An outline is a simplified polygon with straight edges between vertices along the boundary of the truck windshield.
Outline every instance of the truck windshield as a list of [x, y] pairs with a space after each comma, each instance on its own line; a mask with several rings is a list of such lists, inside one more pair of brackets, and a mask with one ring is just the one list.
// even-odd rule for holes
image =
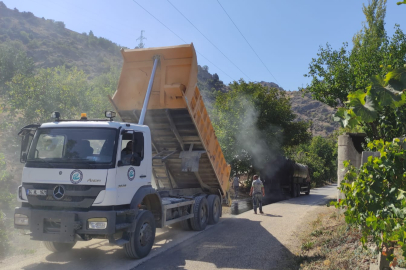
[[103, 164], [112, 162], [115, 145], [116, 133], [116, 129], [88, 128], [54, 128], [50, 129], [38, 129], [29, 151], [27, 161], [33, 162], [37, 161], [48, 162], [86, 162], [96, 164], [96, 163]]

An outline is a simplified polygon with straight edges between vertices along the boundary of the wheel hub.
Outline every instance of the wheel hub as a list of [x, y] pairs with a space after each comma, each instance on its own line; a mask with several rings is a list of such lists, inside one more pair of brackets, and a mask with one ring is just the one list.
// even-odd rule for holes
[[207, 211], [206, 207], [202, 206], [201, 212], [199, 213], [201, 213], [200, 216], [201, 224], [204, 224], [206, 222], [207, 216]]
[[149, 223], [145, 223], [141, 226], [140, 233], [140, 244], [143, 246], [147, 245], [150, 241], [152, 236], [152, 229]]
[[216, 218], [218, 211], [218, 205], [216, 200], [215, 203], [213, 205], [213, 216], [215, 216]]

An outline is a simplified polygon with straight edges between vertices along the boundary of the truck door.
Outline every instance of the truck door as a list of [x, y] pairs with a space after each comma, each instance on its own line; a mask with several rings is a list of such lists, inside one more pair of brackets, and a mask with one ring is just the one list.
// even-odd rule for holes
[[[143, 133], [135, 131], [124, 131], [120, 140], [118, 155], [118, 165], [116, 178], [117, 198], [117, 204], [129, 204], [131, 201], [135, 193], [140, 187], [148, 184], [151, 180], [147, 180], [147, 161], [144, 157], [145, 142]], [[139, 164], [134, 164], [134, 159], [141, 158]], [[131, 144], [135, 145], [133, 148]]]

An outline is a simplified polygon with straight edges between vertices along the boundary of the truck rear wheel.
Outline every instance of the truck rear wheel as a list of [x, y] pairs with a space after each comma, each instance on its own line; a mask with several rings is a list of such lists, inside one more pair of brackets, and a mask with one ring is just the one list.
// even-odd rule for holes
[[142, 210], [137, 218], [137, 222], [135, 230], [133, 233], [130, 233], [130, 239], [129, 243], [125, 244], [124, 247], [125, 252], [128, 257], [134, 259], [139, 259], [144, 257], [148, 255], [153, 245], [155, 239], [156, 227], [154, 216], [151, 212], [147, 210]]
[[208, 200], [209, 212], [209, 217], [208, 224], [217, 224], [220, 218], [221, 210], [220, 200], [218, 196], [216, 195], [209, 195], [207, 199]]
[[193, 230], [198, 231], [204, 230], [207, 225], [209, 217], [209, 209], [207, 199], [203, 196], [199, 196], [195, 198], [195, 203], [193, 209], [194, 217], [190, 219], [190, 223]]
[[50, 251], [56, 253], [65, 252], [69, 251], [73, 248], [76, 243], [77, 242], [71, 243], [66, 243], [56, 242], [44, 241], [44, 246]]

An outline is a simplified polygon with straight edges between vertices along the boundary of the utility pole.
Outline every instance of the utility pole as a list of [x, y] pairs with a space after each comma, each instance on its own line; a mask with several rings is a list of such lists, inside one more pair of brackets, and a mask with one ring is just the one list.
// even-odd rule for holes
[[143, 34], [145, 31], [143, 30], [141, 30], [141, 33], [140, 38], [139, 36], [136, 40], [138, 41], [139, 39], [139, 43], [136, 48], [144, 48], [145, 44], [143, 42], [144, 39], [148, 39], [144, 37]]

